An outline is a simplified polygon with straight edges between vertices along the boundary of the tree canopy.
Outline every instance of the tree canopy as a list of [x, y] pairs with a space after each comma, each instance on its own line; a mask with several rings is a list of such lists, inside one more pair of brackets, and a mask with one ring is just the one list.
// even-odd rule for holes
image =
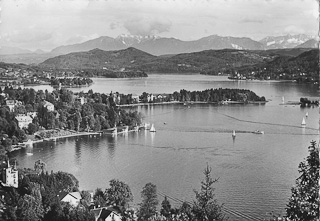
[[286, 209], [287, 216], [290, 220], [294, 221], [298, 221], [319, 220], [319, 207], [320, 203], [319, 196], [319, 148], [316, 147], [316, 142], [312, 141], [310, 146], [308, 148], [309, 152], [309, 156], [305, 160], [299, 164], [299, 170], [300, 176], [296, 180], [296, 185], [291, 190], [292, 194]]

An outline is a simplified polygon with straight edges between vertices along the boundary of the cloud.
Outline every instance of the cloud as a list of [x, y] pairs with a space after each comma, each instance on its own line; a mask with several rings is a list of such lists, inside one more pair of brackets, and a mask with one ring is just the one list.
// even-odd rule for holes
[[243, 23], [263, 23], [263, 20], [259, 18], [252, 18], [246, 17], [242, 19], [238, 22]]
[[146, 17], [145, 18], [137, 17], [136, 18], [125, 21], [123, 25], [126, 30], [131, 34], [136, 35], [142, 35], [142, 36], [158, 34], [160, 33], [167, 32], [170, 30], [172, 24], [170, 21], [163, 19], [156, 18], [150, 19]]
[[22, 32], [18, 31], [10, 36], [10, 41], [14, 42], [15, 43], [28, 43], [46, 41], [52, 38], [53, 34], [51, 33], [39, 32], [33, 31], [35, 32], [30, 31], [26, 31]]
[[290, 34], [301, 34], [305, 33], [305, 30], [303, 28], [295, 26], [296, 25], [290, 25], [284, 28], [284, 32]]
[[66, 43], [69, 44], [73, 44], [80, 43], [90, 40], [94, 39], [99, 37], [99, 35], [95, 33], [96, 34], [88, 35], [90, 36], [84, 35], [78, 35], [78, 34], [73, 36], [66, 40]]

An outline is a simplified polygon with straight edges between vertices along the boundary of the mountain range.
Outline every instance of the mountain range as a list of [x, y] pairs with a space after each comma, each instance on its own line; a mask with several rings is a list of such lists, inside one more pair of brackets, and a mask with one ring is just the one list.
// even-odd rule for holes
[[0, 50], [0, 61], [9, 62], [19, 62], [28, 64], [33, 63], [40, 63], [46, 59], [60, 55], [76, 52], [90, 51], [97, 48], [103, 50], [108, 51], [125, 49], [131, 47], [135, 48], [156, 56], [162, 55], [173, 54], [188, 53], [197, 52], [205, 50], [235, 49], [246, 50], [266, 50], [270, 49], [299, 48], [315, 48], [317, 45], [317, 41], [311, 36], [301, 34], [299, 35], [291, 35], [272, 37], [267, 37], [259, 41], [256, 41], [249, 38], [231, 37], [226, 37], [215, 35], [213, 35], [192, 41], [184, 41], [173, 38], [165, 38], [154, 36], [121, 35], [115, 38], [104, 36], [81, 43], [56, 47], [49, 54], [39, 50], [32, 52], [28, 50], [15, 48], [3, 47]]
[[100, 49], [95, 49], [85, 52], [75, 52], [50, 58], [38, 65], [41, 69], [54, 69], [85, 70], [116, 71], [116, 72], [129, 71], [137, 71], [165, 73], [196, 73], [215, 74], [224, 73], [226, 69], [230, 69], [267, 63], [279, 57], [286, 59], [295, 57], [309, 50], [300, 48], [288, 49], [256, 50], [242, 50], [232, 49], [210, 50], [206, 50], [198, 52], [187, 53], [183, 53], [175, 55], [159, 56], [155, 56], [135, 48], [130, 47], [126, 49], [111, 51], [104, 51]]
[[267, 37], [259, 41], [255, 41], [249, 38], [229, 37], [224, 37], [216, 35], [213, 35], [192, 41], [184, 41], [173, 38], [164, 38], [153, 36], [145, 36], [121, 35], [116, 38], [106, 37], [102, 37], [77, 44], [62, 46], [55, 48], [50, 52], [54, 54], [67, 54], [73, 52], [88, 51], [96, 48], [107, 51], [112, 50], [119, 50], [131, 47], [141, 50], [156, 56], [168, 54], [174, 54], [187, 53], [208, 50], [232, 49], [249, 50], [264, 50], [273, 49], [301, 47], [300, 45], [312, 39], [312, 36], [300, 34], [301, 35], [291, 35], [272, 37]]

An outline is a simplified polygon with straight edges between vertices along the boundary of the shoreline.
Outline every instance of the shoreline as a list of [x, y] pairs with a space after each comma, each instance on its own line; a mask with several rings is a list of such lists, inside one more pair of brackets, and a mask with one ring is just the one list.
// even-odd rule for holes
[[62, 138], [74, 137], [76, 136], [93, 135], [98, 135], [101, 133], [97, 132], [81, 132], [77, 133], [74, 133], [66, 135], [52, 137], [48, 138], [33, 140], [24, 142], [14, 146], [12, 146], [12, 150], [8, 152], [11, 152], [25, 148], [26, 148], [26, 145], [37, 143], [46, 142], [44, 141], [48, 142], [55, 141]]
[[115, 106], [122, 107], [131, 107], [140, 106], [157, 105], [161, 105], [180, 104], [190, 105], [194, 104], [215, 104], [219, 105], [234, 104], [265, 104], [269, 101], [250, 101], [246, 102], [238, 101], [228, 101], [214, 102], [196, 101], [183, 102], [177, 101], [173, 101], [175, 102], [165, 102], [149, 103], [145, 103], [127, 104], [117, 105]]

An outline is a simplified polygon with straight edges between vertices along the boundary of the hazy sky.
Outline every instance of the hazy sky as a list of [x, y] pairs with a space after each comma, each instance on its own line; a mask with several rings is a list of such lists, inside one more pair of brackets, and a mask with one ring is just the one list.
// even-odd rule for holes
[[215, 34], [223, 36], [249, 37], [255, 40], [259, 40], [267, 36], [275, 36], [287, 34], [300, 34], [317, 35], [318, 27], [318, 0], [313, 0], [1, 0], [1, 22], [0, 31], [1, 37], [0, 41], [1, 45], [12, 46], [33, 50], [38, 49], [50, 50], [61, 45], [78, 43], [101, 36], [116, 37], [121, 34], [148, 35], [157, 35], [163, 37], [172, 37], [184, 40], [194, 40], [207, 36]]

